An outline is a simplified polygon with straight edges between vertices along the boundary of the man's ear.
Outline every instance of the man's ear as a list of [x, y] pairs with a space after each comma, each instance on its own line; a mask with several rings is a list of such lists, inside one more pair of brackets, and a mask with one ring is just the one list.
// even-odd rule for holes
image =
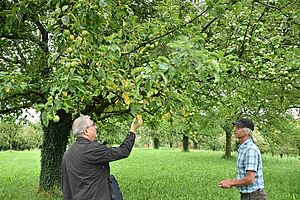
[[86, 128], [83, 132], [84, 135], [88, 135], [88, 132]]

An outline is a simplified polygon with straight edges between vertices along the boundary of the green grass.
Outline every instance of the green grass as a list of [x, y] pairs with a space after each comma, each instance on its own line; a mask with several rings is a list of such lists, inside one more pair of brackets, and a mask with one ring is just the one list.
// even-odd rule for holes
[[[197, 199], [206, 200], [216, 200], [239, 199], [239, 192], [235, 189], [225, 190], [218, 188], [217, 184], [222, 178], [235, 178], [235, 159], [228, 160], [220, 159], [223, 153], [222, 152], [192, 151], [188, 153], [184, 153], [177, 149], [169, 150], [134, 149], [129, 158], [111, 163], [111, 173], [115, 175], [123, 192], [123, 196], [125, 200], [171, 200], [178, 199], [182, 200], [186, 199], [191, 200]], [[39, 193], [38, 188], [40, 165], [40, 151], [11, 152], [0, 152], [0, 200], [47, 200], [61, 199], [60, 193], [56, 191], [54, 194]], [[280, 159], [267, 155], [263, 155], [263, 166], [266, 191], [270, 200], [296, 200], [300, 199], [300, 160], [292, 157]]]

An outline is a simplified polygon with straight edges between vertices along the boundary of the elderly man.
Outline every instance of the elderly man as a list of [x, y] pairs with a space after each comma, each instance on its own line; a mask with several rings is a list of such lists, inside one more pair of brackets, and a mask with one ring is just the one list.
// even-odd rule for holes
[[72, 130], [77, 139], [75, 143], [70, 146], [64, 154], [62, 161], [62, 186], [63, 200], [112, 200], [112, 195], [110, 181], [109, 179], [110, 175], [110, 169], [109, 162], [125, 158], [129, 156], [134, 144], [137, 130], [142, 124], [142, 119], [134, 119], [130, 128], [129, 133], [121, 145], [117, 147], [110, 148], [95, 141], [97, 137], [96, 124], [91, 120], [89, 116], [79, 116], [73, 123]]
[[253, 141], [252, 132], [254, 130], [254, 126], [253, 122], [247, 119], [240, 119], [234, 123], [235, 127], [234, 132], [235, 137], [239, 140], [240, 144], [238, 151], [237, 168], [237, 178], [230, 180], [223, 180], [219, 182], [219, 186], [226, 189], [230, 188], [235, 185], [240, 192], [241, 196], [241, 200], [266, 200], [266, 194], [264, 191], [264, 184], [262, 168], [262, 163], [261, 154], [259, 149]]

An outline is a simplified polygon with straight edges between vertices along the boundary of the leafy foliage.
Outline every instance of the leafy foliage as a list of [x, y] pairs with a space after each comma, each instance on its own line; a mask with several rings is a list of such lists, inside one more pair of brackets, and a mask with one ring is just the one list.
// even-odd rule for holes
[[[17, 1], [3, 0], [0, 4], [0, 48], [1, 52], [0, 59], [0, 114], [14, 113], [19, 116], [24, 108], [33, 107], [41, 111], [42, 124], [53, 128], [45, 128], [44, 143], [49, 150], [44, 152], [51, 157], [50, 149], [58, 133], [59, 121], [65, 122], [81, 113], [91, 115], [99, 120], [114, 116], [128, 114], [124, 118], [138, 113], [161, 117], [167, 120], [175, 120], [184, 121], [183, 127], [194, 127], [184, 130], [184, 134], [191, 135], [194, 139], [202, 137], [199, 130], [197, 136], [192, 136], [193, 128], [205, 128], [199, 120], [218, 122], [214, 130], [223, 130], [230, 142], [230, 123], [239, 117], [246, 116], [252, 118], [258, 124], [264, 121], [269, 122], [278, 117], [289, 118], [287, 111], [292, 108], [299, 108], [299, 68], [299, 1], [290, 0], [266, 1], [232, 0], [204, 1], [194, 4], [188, 1], [170, 0], [139, 1], [133, 0], [116, 1], [108, 0], [75, 1], [71, 0], [33, 1], [21, 0]], [[68, 136], [70, 124], [64, 124], [69, 127], [64, 131]], [[55, 145], [66, 145], [67, 135], [64, 142]], [[67, 114], [61, 115], [64, 110]]]

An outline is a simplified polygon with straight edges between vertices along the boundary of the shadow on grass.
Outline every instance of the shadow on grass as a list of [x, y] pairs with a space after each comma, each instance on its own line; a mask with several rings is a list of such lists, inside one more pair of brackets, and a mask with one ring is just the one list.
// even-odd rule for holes
[[48, 191], [40, 189], [37, 189], [35, 192], [34, 190], [34, 195], [39, 199], [62, 199], [62, 195], [61, 190], [57, 187], [53, 189]]

